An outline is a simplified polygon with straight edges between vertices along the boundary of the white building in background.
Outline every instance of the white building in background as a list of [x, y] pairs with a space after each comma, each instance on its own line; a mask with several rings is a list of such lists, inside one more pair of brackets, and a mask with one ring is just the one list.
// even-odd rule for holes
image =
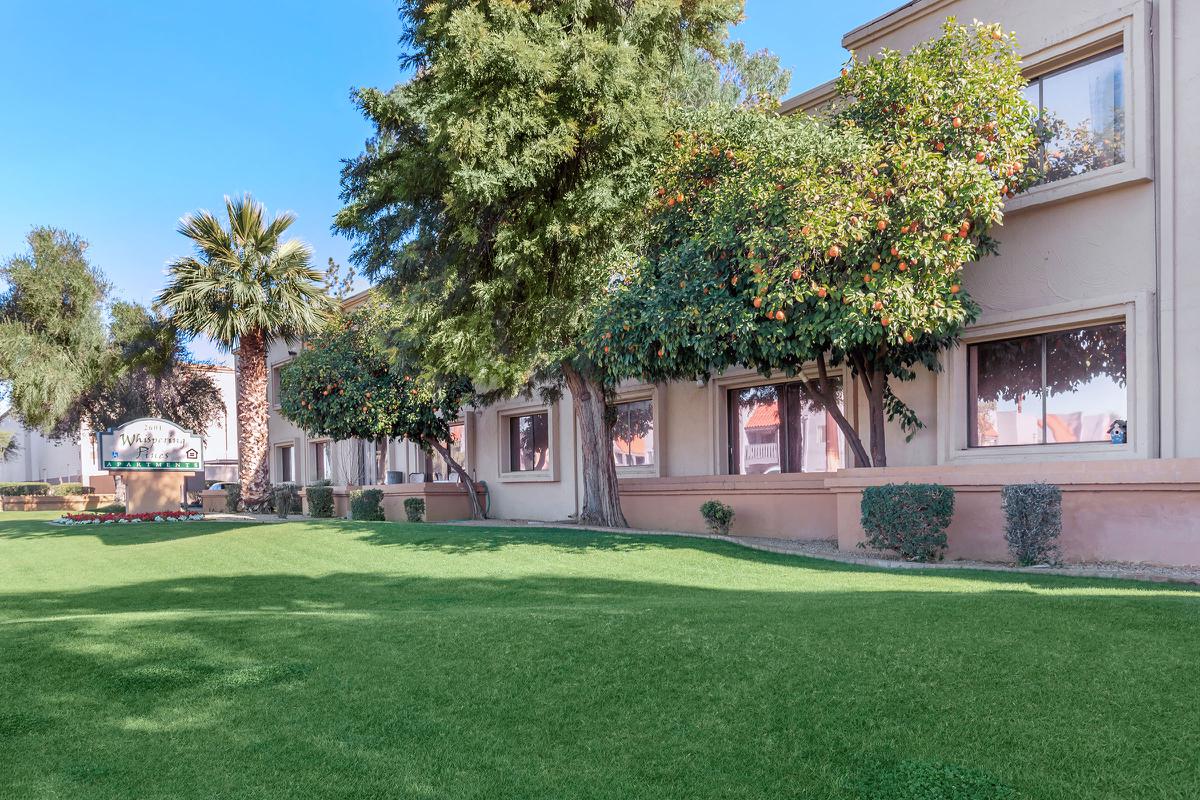
[[[98, 468], [96, 433], [84, 427], [77, 442], [69, 440], [56, 441], [9, 420], [0, 425], [0, 432], [12, 433], [18, 441], [18, 453], [12, 461], [0, 462], [0, 482], [40, 482], [57, 483], [78, 482], [93, 486], [100, 492], [113, 491], [113, 479], [106, 471]], [[204, 431], [205, 451], [205, 470], [203, 478], [209, 481], [233, 481], [238, 475], [236, 403], [236, 388], [233, 368], [227, 366], [200, 364], [194, 367], [208, 374], [220, 391], [226, 410]]]

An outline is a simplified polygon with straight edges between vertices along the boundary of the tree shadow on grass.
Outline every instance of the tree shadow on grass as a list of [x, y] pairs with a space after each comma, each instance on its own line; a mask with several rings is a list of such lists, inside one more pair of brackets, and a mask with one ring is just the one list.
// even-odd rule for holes
[[[308, 577], [284, 574], [181, 578], [69, 593], [39, 592], [0, 594], [0, 676], [7, 695], [0, 718], [0, 796], [31, 797], [45, 785], [77, 798], [138, 796], [203, 797], [782, 797], [806, 786], [811, 796], [860, 797], [855, 787], [932, 780], [969, 787], [980, 800], [1018, 796], [1016, 790], [1057, 797], [1137, 796], [1139, 785], [1184, 791], [1200, 779], [1196, 765], [1179, 767], [1179, 732], [1200, 728], [1200, 710], [1177, 690], [1200, 654], [1194, 627], [1200, 594], [1055, 596], [1015, 590], [999, 576], [980, 576], [981, 585], [959, 591], [889, 589], [895, 576], [863, 573], [879, 583], [858, 592], [819, 572], [786, 590], [760, 591], [593, 577], [418, 577], [368, 572]], [[711, 548], [722, 543], [696, 541], [669, 545]]]
[[2, 520], [0, 524], [0, 540], [67, 538], [72, 537], [92, 537], [106, 545], [119, 546], [160, 543], [222, 533], [253, 523], [214, 521], [198, 521], [97, 525], [55, 525], [46, 520], [24, 520], [20, 521]]

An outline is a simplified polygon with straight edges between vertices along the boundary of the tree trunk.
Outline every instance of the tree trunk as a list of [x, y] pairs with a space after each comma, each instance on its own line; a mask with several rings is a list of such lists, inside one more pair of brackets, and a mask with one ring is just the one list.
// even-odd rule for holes
[[607, 421], [603, 389], [597, 381], [580, 373], [571, 364], [563, 363], [562, 367], [567, 385], [571, 393], [574, 412], [578, 425], [582, 455], [582, 476], [584, 491], [584, 501], [579, 518], [579, 523], [612, 527], [628, 527], [620, 503], [618, 483], [610, 433]]
[[[819, 354], [817, 360], [819, 378], [804, 380], [805, 387], [823, 409], [833, 417], [854, 455], [856, 467], [871, 467], [871, 460], [857, 431], [838, 406], [837, 393], [828, 376], [824, 354]], [[844, 387], [843, 396], [849, 393], [851, 387]]]
[[430, 438], [425, 441], [438, 452], [446, 463], [459, 477], [467, 491], [472, 511], [472, 519], [487, 519], [479, 499], [476, 485], [462, 465], [453, 458], [448, 447], [434, 438]]
[[240, 337], [236, 376], [239, 468], [242, 500], [247, 509], [256, 510], [268, 503], [270, 489], [268, 451], [267, 340], [260, 331], [255, 332]]
[[866, 356], [860, 354], [853, 357], [856, 368], [861, 377], [868, 402], [868, 412], [871, 447], [871, 464], [875, 467], [886, 467], [885, 411], [886, 374], [868, 361]]

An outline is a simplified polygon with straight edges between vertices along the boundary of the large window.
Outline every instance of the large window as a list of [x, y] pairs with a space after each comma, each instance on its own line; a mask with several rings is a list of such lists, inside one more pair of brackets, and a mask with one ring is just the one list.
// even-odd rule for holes
[[1127, 420], [1126, 353], [1126, 324], [1118, 322], [970, 345], [968, 349], [970, 447], [1052, 444], [1111, 441], [1110, 429], [1116, 420]]
[[[729, 390], [729, 410], [730, 474], [761, 474], [785, 472], [812, 472], [835, 471], [842, 466], [843, 438], [833, 418], [810, 398], [799, 382]], [[841, 405], [841, 389], [839, 383], [838, 396]]]
[[655, 464], [655, 446], [653, 404], [650, 399], [615, 404], [615, 416], [613, 428], [613, 452], [617, 468], [651, 466]]
[[1044, 176], [1042, 182], [1050, 182], [1125, 162], [1124, 74], [1124, 53], [1120, 48], [1054, 72], [1032, 79], [1026, 90], [1026, 98], [1038, 107], [1042, 145], [1036, 158]]
[[509, 449], [508, 447], [509, 472], [534, 472], [547, 470], [549, 466], [549, 415], [545, 412], [508, 417]]
[[293, 455], [294, 449], [292, 445], [284, 445], [277, 448], [278, 470], [278, 483], [289, 483], [294, 482]]
[[[468, 468], [466, 455], [465, 426], [461, 421], [450, 426], [450, 455], [454, 460], [465, 468]], [[435, 452], [432, 459], [433, 479], [437, 481], [459, 481], [460, 477], [452, 470], [446, 460]]]

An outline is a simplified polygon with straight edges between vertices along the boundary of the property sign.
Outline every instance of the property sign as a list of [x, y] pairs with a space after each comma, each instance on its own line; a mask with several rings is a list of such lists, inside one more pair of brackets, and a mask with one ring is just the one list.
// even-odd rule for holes
[[203, 469], [203, 443], [202, 438], [167, 420], [155, 418], [141, 418], [99, 434], [100, 467], [106, 470], [197, 471]]

